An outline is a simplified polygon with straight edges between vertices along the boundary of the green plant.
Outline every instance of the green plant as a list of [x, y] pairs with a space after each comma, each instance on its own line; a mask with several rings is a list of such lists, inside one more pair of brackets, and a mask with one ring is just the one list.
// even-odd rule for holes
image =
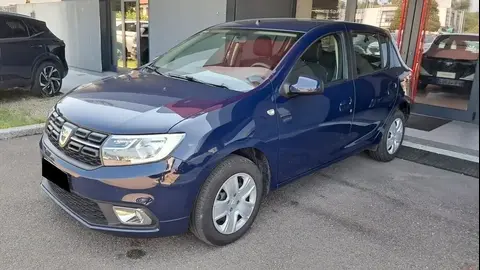
[[464, 32], [469, 33], [479, 33], [479, 12], [467, 12], [465, 13]]
[[[130, 9], [125, 12], [125, 20], [136, 20], [136, 13], [134, 9]], [[143, 21], [148, 21], [148, 19], [149, 19], [147, 14], [140, 13], [140, 20]], [[117, 19], [121, 19], [122, 18], [122, 14], [119, 10], [117, 13], [116, 11], [116, 17]]]

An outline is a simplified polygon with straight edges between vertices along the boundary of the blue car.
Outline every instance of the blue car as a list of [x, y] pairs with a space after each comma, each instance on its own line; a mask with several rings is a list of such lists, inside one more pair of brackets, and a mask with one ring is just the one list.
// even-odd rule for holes
[[[385, 162], [394, 159], [403, 140], [405, 124], [410, 112], [410, 69], [404, 64], [388, 32], [376, 27], [345, 22], [289, 19], [264, 19], [230, 22], [214, 26], [198, 33], [149, 63], [128, 73], [80, 86], [60, 100], [49, 115], [40, 144], [42, 163], [42, 189], [61, 207], [85, 226], [95, 230], [134, 237], [167, 236], [191, 231], [200, 239], [211, 245], [224, 245], [234, 242], [247, 232], [257, 215], [262, 200], [269, 192], [312, 172], [360, 152], [368, 151], [373, 159]], [[378, 51], [373, 53], [365, 47], [375, 42], [379, 44]]]

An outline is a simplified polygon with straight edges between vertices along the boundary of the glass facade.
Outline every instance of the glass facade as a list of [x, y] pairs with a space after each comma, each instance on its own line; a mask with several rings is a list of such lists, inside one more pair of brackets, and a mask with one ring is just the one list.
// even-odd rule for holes
[[143, 65], [149, 61], [149, 48], [148, 35], [149, 31], [148, 6], [148, 0], [113, 0], [111, 3], [111, 13], [112, 53], [112, 57], [117, 68], [124, 68], [131, 69]]
[[[411, 39], [410, 46], [405, 47], [404, 57], [412, 57], [408, 59], [404, 59], [414, 70], [418, 70], [418, 78], [415, 82], [414, 102], [423, 106], [422, 113], [437, 112], [441, 109], [463, 111], [466, 119], [478, 109], [478, 101], [472, 104], [472, 99], [478, 99], [478, 89], [472, 86], [476, 79], [475, 74], [478, 63], [479, 45], [479, 18], [478, 7], [472, 7], [473, 1], [463, 1], [429, 0], [418, 2], [421, 0], [351, 0], [356, 2], [355, 22], [377, 26], [389, 30], [399, 46], [403, 45], [399, 39]], [[419, 8], [424, 12], [415, 11], [415, 15], [408, 17], [408, 5]], [[403, 34], [408, 32], [412, 35], [402, 37]], [[462, 115], [456, 112], [451, 115]], [[415, 43], [419, 37], [420, 43]], [[468, 108], [473, 105], [477, 108]], [[443, 117], [449, 113], [442, 114]]]
[[429, 12], [428, 17], [422, 33], [423, 37], [423, 52], [420, 62], [420, 72], [415, 101], [418, 103], [458, 110], [467, 111], [472, 92], [479, 89], [472, 89], [479, 53], [479, 44], [478, 27], [479, 23], [478, 12], [468, 11], [469, 6], [459, 6], [452, 2], [450, 6], [444, 6], [442, 1], [430, 0], [428, 8]]

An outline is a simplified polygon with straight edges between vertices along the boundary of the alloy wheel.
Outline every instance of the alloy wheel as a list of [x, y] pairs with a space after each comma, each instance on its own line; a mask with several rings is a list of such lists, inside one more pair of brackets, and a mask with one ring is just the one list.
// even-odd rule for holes
[[40, 74], [39, 82], [43, 96], [52, 96], [59, 92], [61, 87], [61, 79], [60, 72], [53, 66], [47, 66], [45, 67], [44, 67]]
[[223, 234], [231, 234], [236, 232], [242, 228], [246, 224], [253, 212], [255, 207], [257, 192], [255, 181], [253, 179], [249, 174], [243, 173], [237, 173], [227, 179], [218, 191], [214, 202], [212, 214], [213, 222], [217, 231]]
[[392, 123], [388, 131], [386, 145], [387, 143], [387, 152], [390, 154], [394, 154], [399, 148], [403, 138], [403, 132], [404, 132], [402, 119], [398, 118], [396, 118]]

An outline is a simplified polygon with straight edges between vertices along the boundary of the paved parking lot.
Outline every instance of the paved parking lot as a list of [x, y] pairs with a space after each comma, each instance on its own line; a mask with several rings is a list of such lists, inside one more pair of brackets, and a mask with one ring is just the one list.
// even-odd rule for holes
[[39, 186], [40, 162], [37, 144], [39, 137], [34, 136], [0, 142], [0, 269], [290, 269], [470, 269], [478, 269], [479, 251], [479, 183], [477, 179], [401, 160], [383, 164], [372, 161], [363, 155], [355, 156], [271, 193], [266, 200], [252, 229], [243, 239], [227, 247], [213, 248], [200, 243], [190, 234], [174, 237], [150, 239], [134, 239], [114, 237], [85, 229], [41, 193]]

